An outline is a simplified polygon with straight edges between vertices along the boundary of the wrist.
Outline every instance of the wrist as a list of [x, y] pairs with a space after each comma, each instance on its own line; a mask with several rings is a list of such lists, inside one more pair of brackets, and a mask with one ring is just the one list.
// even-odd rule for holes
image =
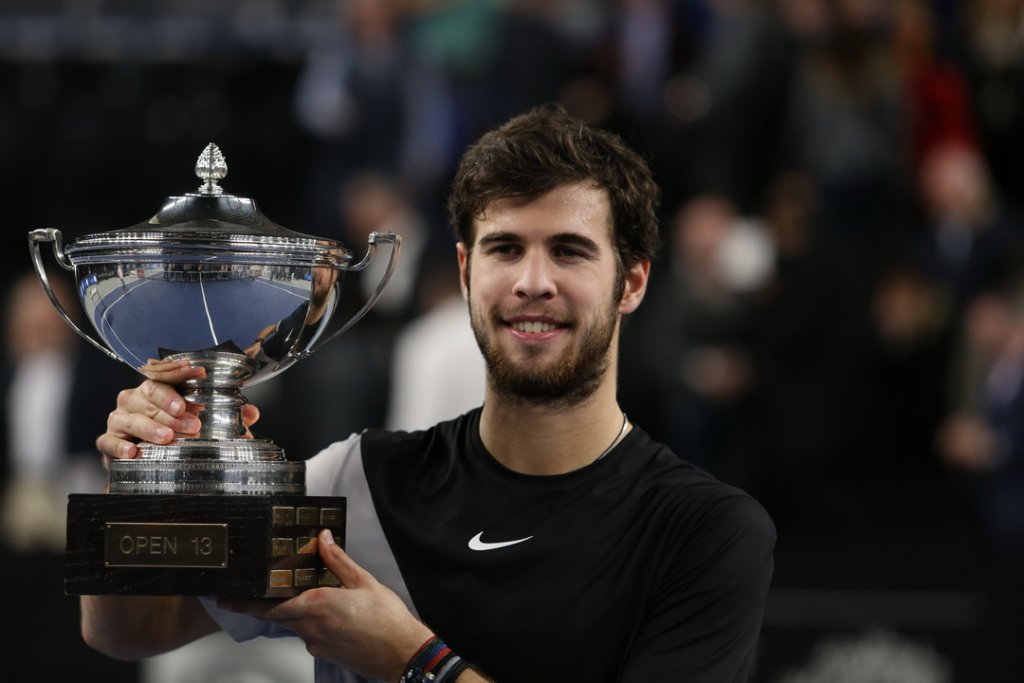
[[445, 642], [435, 635], [431, 635], [420, 647], [410, 659], [403, 670], [399, 683], [454, 683], [458, 678], [468, 667], [468, 663], [450, 649]]

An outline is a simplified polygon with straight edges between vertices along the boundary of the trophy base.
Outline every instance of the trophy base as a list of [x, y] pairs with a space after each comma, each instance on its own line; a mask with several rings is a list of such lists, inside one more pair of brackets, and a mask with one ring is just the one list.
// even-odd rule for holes
[[330, 528], [338, 544], [344, 546], [346, 498], [291, 495], [172, 494], [71, 494], [68, 503], [67, 542], [65, 573], [65, 593], [79, 595], [184, 595], [237, 598], [288, 598], [310, 588], [339, 585], [338, 580], [326, 569], [317, 551], [317, 535], [322, 528]]

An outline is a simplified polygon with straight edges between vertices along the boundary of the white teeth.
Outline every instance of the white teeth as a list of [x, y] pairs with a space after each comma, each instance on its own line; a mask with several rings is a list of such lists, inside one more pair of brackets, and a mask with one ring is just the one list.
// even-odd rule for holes
[[556, 329], [556, 325], [550, 323], [535, 321], [528, 321], [526, 322], [517, 322], [513, 324], [513, 328], [519, 331], [527, 333], [540, 333]]

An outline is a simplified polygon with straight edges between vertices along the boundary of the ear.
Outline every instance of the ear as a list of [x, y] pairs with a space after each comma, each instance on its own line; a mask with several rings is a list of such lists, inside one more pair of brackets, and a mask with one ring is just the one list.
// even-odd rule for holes
[[627, 269], [624, 275], [624, 287], [618, 310], [621, 315], [629, 314], [635, 311], [640, 304], [644, 297], [650, 273], [650, 259], [643, 259]]
[[469, 248], [461, 241], [456, 244], [459, 269], [460, 286], [464, 300], [468, 301], [469, 281], [468, 283], [469, 271]]

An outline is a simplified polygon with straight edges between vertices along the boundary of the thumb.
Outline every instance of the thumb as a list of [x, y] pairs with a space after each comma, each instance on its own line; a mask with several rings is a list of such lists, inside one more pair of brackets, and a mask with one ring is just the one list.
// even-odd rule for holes
[[348, 556], [345, 552], [336, 542], [330, 529], [323, 529], [319, 535], [318, 549], [321, 558], [326, 566], [339, 581], [343, 587], [354, 588], [363, 584], [370, 575]]

